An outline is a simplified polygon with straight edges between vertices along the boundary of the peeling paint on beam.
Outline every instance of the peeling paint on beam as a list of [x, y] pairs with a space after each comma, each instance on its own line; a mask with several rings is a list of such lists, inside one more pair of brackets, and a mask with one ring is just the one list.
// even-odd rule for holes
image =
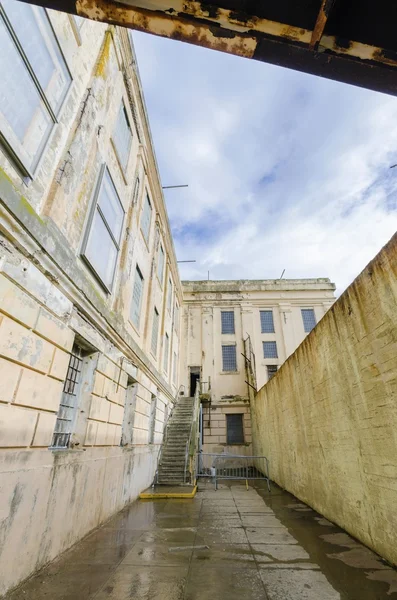
[[111, 3], [101, 0], [77, 0], [76, 5], [77, 15], [99, 21], [103, 21], [164, 37], [171, 39], [183, 41], [194, 44], [249, 58], [253, 57], [257, 44], [257, 39], [253, 36], [230, 31], [210, 24], [193, 23], [180, 17], [143, 9], [135, 9], [118, 4]]

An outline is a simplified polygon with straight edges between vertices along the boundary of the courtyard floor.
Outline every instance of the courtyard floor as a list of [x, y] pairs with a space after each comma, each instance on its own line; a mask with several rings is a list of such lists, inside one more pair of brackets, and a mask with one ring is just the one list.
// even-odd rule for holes
[[376, 555], [292, 496], [273, 485], [271, 493], [260, 488], [246, 490], [242, 484], [222, 485], [216, 492], [210, 483], [202, 483], [195, 498], [191, 500], [137, 500], [6, 597], [7, 600], [284, 600], [384, 600], [397, 598], [397, 573]]

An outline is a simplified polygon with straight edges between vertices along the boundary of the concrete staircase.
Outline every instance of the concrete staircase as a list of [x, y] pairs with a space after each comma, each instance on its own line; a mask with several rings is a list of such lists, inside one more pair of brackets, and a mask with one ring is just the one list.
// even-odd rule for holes
[[174, 409], [171, 418], [168, 423], [165, 436], [165, 440], [158, 468], [158, 474], [157, 483], [165, 485], [180, 485], [189, 482], [184, 482], [186, 447], [189, 438], [193, 416], [194, 404], [194, 397], [188, 397], [180, 396]]

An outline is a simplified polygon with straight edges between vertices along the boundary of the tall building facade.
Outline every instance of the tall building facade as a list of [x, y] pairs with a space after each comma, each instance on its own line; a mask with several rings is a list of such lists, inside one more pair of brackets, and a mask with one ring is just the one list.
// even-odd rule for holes
[[[182, 281], [184, 299], [182, 325], [181, 369], [180, 376], [181, 382], [192, 395], [198, 378], [202, 383], [203, 416], [202, 437], [203, 451], [208, 452], [229, 452], [237, 454], [251, 454], [251, 443], [250, 388], [258, 390], [276, 373], [278, 369], [294, 351], [334, 302], [335, 285], [327, 279], [217, 281]], [[250, 382], [248, 368], [254, 375], [254, 383]]]
[[1, 73], [0, 149], [0, 469], [3, 536], [0, 551], [0, 595], [59, 554], [138, 495], [153, 479], [166, 416], [178, 389], [179, 319], [182, 291], [132, 43], [128, 31], [9, 0], [2, 0], [0, 18]]

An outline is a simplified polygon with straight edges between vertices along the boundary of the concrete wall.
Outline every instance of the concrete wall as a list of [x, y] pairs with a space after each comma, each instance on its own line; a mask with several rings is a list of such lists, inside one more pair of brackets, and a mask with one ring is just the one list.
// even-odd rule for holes
[[[166, 415], [178, 387], [179, 329], [178, 307], [182, 303], [182, 291], [132, 43], [126, 30], [87, 21], [75, 22], [72, 16], [50, 11], [48, 15], [71, 75], [71, 84], [34, 173], [23, 173], [16, 156], [0, 146], [0, 595], [34, 572], [137, 497], [153, 481]], [[113, 286], [107, 291], [81, 254], [89, 228], [99, 176], [104, 163], [108, 169], [124, 212]], [[85, 351], [73, 411], [73, 425], [69, 445], [61, 450], [53, 446], [53, 435], [60, 409], [71, 350], [76, 343]], [[130, 123], [132, 140], [126, 169], [121, 167], [114, 144], [115, 123], [123, 99]], [[142, 309], [138, 327], [131, 320], [132, 295], [137, 264], [144, 278]], [[142, 215], [146, 193], [151, 199], [152, 215], [148, 239], [142, 234]], [[154, 306], [160, 315], [157, 350], [151, 350]], [[160, 242], [165, 254], [163, 283], [156, 276]], [[169, 334], [169, 361], [164, 360], [164, 334]], [[171, 305], [168, 301], [169, 281], [172, 285]]]
[[[180, 379], [189, 394], [189, 377], [190, 367], [200, 367], [201, 379], [204, 383], [203, 390], [211, 401], [204, 404], [204, 450], [210, 452], [226, 451], [241, 454], [250, 453], [252, 439], [249, 406], [249, 388], [246, 383], [247, 377], [244, 354], [244, 339], [250, 335], [256, 366], [256, 379], [259, 388], [268, 380], [267, 365], [280, 366], [306, 336], [301, 315], [301, 308], [312, 308], [318, 323], [333, 302], [335, 286], [327, 279], [303, 280], [212, 281], [182, 282], [184, 303], [183, 307]], [[227, 412], [244, 414], [244, 443], [238, 446], [227, 446], [225, 416]], [[222, 344], [236, 344], [237, 371], [223, 371], [222, 356]], [[221, 311], [234, 311], [235, 334], [222, 334]], [[273, 314], [274, 333], [261, 333], [260, 310], [271, 310]], [[264, 358], [262, 341], [276, 341], [278, 358]]]
[[259, 391], [252, 405], [254, 452], [269, 457], [272, 479], [393, 563], [397, 564], [396, 532], [397, 528], [397, 304], [397, 234], [356, 279], [270, 382]]

